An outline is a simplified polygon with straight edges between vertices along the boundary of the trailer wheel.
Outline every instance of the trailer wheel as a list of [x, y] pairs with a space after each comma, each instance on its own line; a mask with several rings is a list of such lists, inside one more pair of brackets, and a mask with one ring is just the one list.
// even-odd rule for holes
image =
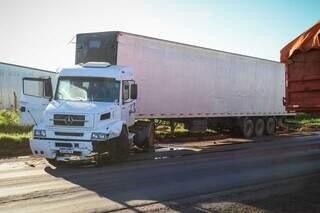
[[130, 153], [130, 145], [128, 136], [128, 132], [125, 126], [123, 126], [121, 132], [120, 136], [117, 138], [111, 146], [110, 148], [110, 152], [109, 153], [112, 160], [118, 161], [127, 159]]
[[275, 133], [276, 127], [276, 122], [274, 118], [268, 118], [266, 121], [265, 134], [268, 135], [273, 135]]
[[263, 119], [259, 118], [255, 121], [255, 129], [254, 127], [255, 136], [259, 137], [263, 136], [263, 134], [265, 130], [265, 124]]
[[243, 121], [242, 132], [242, 133], [245, 138], [249, 138], [253, 135], [254, 131], [254, 124], [252, 120], [253, 119], [246, 119]]

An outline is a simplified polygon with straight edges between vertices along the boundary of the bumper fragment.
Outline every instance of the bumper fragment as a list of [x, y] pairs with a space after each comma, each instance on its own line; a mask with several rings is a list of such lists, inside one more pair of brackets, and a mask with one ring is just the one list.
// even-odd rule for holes
[[62, 160], [64, 161], [77, 159], [80, 160], [85, 160], [88, 158], [93, 157], [91, 156], [95, 154], [93, 152], [92, 143], [90, 142], [81, 142], [64, 140], [38, 139], [34, 139], [34, 138], [30, 140], [30, 147], [32, 151], [33, 154], [36, 155], [51, 159]]

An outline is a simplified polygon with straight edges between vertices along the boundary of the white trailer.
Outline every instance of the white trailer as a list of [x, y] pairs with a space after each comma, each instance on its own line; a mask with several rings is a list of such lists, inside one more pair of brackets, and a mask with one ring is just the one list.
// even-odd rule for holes
[[[131, 144], [148, 151], [153, 150], [154, 126], [154, 121], [163, 120], [170, 121], [174, 130], [174, 122], [182, 122], [189, 131], [204, 131], [210, 128], [222, 127], [231, 129], [240, 133], [245, 137], [258, 136], [275, 133], [277, 122], [284, 116], [290, 115], [285, 111], [282, 101], [284, 96], [284, 66], [277, 62], [172, 42], [121, 32], [77, 34], [76, 59], [77, 66], [60, 69], [55, 94], [50, 94], [51, 90], [50, 79], [38, 79], [30, 78], [24, 79], [23, 96], [23, 101], [21, 116], [34, 119], [33, 137], [30, 143], [34, 154], [43, 156], [51, 160], [69, 160], [75, 158], [84, 159], [106, 153], [114, 159], [122, 159], [128, 156]], [[32, 91], [29, 86], [40, 88], [43, 92], [29, 93], [26, 91]]]
[[[143, 36], [129, 33], [112, 31], [108, 32], [77, 34], [76, 64], [92, 61], [107, 61], [113, 64], [132, 66], [138, 87], [137, 111], [136, 118], [159, 119], [165, 119], [183, 121], [190, 130], [202, 130], [207, 128], [206, 122], [211, 126], [221, 125], [230, 127], [239, 126], [239, 119], [244, 120], [253, 119], [253, 125], [257, 118], [263, 118], [266, 123], [269, 118], [275, 119], [288, 115], [283, 105], [283, 98], [285, 94], [285, 77], [284, 66], [278, 62], [226, 52], [190, 45]], [[250, 128], [244, 135], [248, 138], [255, 132]], [[261, 131], [257, 131], [257, 135], [261, 135]], [[202, 128], [196, 124], [201, 124]]]

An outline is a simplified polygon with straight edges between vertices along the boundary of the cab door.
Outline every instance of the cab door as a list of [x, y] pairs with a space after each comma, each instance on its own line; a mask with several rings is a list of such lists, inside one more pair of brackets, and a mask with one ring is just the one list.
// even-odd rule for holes
[[123, 81], [122, 86], [122, 99], [121, 116], [122, 120], [126, 122], [128, 126], [129, 126], [133, 125], [135, 121], [136, 103], [135, 99], [132, 99], [131, 94], [131, 85], [134, 84], [134, 81]]
[[38, 123], [42, 120], [42, 116], [44, 111], [51, 100], [53, 96], [51, 78], [31, 78], [23, 78], [22, 87], [22, 93], [20, 103], [20, 123], [23, 125], [34, 125]]

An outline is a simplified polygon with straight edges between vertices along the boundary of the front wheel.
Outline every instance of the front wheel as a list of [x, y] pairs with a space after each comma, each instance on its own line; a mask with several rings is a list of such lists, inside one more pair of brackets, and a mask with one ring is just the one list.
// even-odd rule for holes
[[62, 163], [54, 159], [52, 159], [46, 158], [47, 162], [51, 165], [55, 167], [61, 166], [62, 164]]
[[124, 160], [128, 158], [130, 153], [130, 145], [129, 141], [127, 128], [124, 126], [123, 126], [119, 137], [115, 139], [115, 142], [114, 140], [112, 145], [111, 145], [109, 153], [112, 160], [119, 161]]

